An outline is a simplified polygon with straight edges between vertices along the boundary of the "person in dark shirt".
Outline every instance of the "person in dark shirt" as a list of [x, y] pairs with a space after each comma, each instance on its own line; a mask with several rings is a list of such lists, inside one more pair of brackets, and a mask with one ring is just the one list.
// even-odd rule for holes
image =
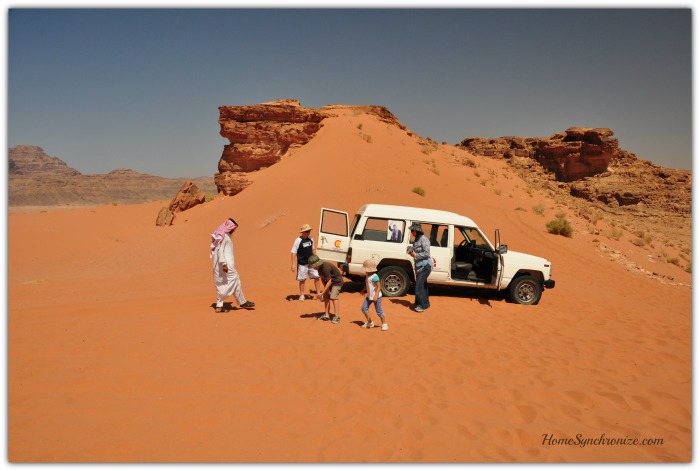
[[300, 235], [295, 240], [291, 250], [291, 271], [296, 272], [296, 276], [299, 286], [299, 301], [305, 301], [305, 284], [307, 277], [313, 279], [317, 294], [319, 291], [319, 276], [317, 271], [308, 267], [308, 258], [315, 253], [315, 246], [313, 238], [309, 235], [312, 229], [309, 224], [304, 224], [300, 229]]
[[[340, 322], [339, 309], [339, 295], [344, 282], [342, 275], [338, 267], [331, 263], [322, 260], [316, 255], [311, 255], [308, 260], [308, 264], [309, 268], [317, 269], [321, 278], [322, 286], [318, 299], [324, 301], [325, 314], [319, 318], [322, 320], [331, 320], [332, 323], [337, 324]], [[331, 301], [333, 305], [334, 315], [331, 319], [329, 315]]]

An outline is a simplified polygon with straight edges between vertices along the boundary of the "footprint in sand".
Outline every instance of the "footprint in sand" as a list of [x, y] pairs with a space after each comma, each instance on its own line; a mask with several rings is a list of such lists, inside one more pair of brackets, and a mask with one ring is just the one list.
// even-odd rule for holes
[[519, 429], [518, 428], [517, 433], [518, 440], [522, 448], [530, 457], [535, 458], [541, 456], [541, 448], [538, 441], [542, 438], [539, 434], [535, 434]]
[[579, 391], [565, 391], [564, 394], [574, 401], [578, 405], [583, 407], [589, 409], [595, 406], [595, 402], [591, 400], [588, 394], [583, 393]]
[[566, 405], [562, 405], [561, 404], [560, 409], [563, 413], [569, 417], [574, 418], [579, 418], [581, 415], [581, 411], [579, 408]]
[[652, 402], [647, 399], [641, 396], [632, 396], [631, 399], [635, 402], [641, 406], [642, 410], [646, 411], [650, 411], [652, 408]]
[[456, 424], [454, 427], [457, 433], [457, 434], [470, 440], [477, 438], [477, 434], [473, 433], [465, 426], [461, 424]]
[[632, 410], [629, 404], [623, 396], [619, 394], [615, 393], [601, 392], [596, 393], [601, 396], [609, 399], [615, 403], [616, 405], [621, 407], [626, 410]]
[[524, 405], [516, 405], [516, 407], [524, 424], [528, 424], [534, 421], [538, 414], [536, 409], [530, 406]]

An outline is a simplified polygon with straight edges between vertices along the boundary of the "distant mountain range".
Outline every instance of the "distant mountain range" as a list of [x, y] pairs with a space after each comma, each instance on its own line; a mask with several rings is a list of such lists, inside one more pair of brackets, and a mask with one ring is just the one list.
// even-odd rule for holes
[[181, 178], [168, 178], [135, 172], [129, 169], [118, 169], [106, 174], [83, 175], [58, 158], [47, 155], [40, 146], [20, 145], [9, 149], [8, 188], [8, 206], [100, 205], [109, 204], [131, 204], [162, 200], [171, 200], [186, 181], [193, 181], [203, 192], [217, 194], [217, 189], [213, 177]]

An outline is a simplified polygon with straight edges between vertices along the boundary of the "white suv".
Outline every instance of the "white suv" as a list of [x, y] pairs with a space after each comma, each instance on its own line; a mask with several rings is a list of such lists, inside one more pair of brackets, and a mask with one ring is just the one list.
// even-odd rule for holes
[[362, 264], [365, 259], [373, 259], [378, 265], [382, 291], [385, 296], [402, 296], [406, 294], [410, 285], [415, 279], [412, 257], [407, 254], [407, 249], [411, 242], [409, 228], [414, 221], [420, 223], [426, 236], [430, 240], [433, 269], [428, 279], [428, 283], [481, 288], [500, 291], [507, 289], [511, 299], [518, 304], [538, 304], [544, 288], [554, 288], [555, 282], [551, 278], [551, 263], [543, 258], [507, 250], [507, 245], [501, 245], [499, 229], [495, 231], [495, 244], [492, 245], [475, 223], [467, 217], [446, 211], [390, 205], [368, 204], [359, 208], [350, 225], [347, 212], [322, 208], [317, 247], [317, 253], [321, 259], [338, 262], [346, 276], [352, 279], [364, 275]]

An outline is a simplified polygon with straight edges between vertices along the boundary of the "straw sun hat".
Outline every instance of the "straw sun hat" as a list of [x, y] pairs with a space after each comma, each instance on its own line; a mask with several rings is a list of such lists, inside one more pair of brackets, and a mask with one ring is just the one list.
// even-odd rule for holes
[[377, 265], [375, 261], [373, 260], [365, 260], [363, 263], [362, 267], [364, 271], [368, 273], [371, 272], [376, 272], [377, 270]]

